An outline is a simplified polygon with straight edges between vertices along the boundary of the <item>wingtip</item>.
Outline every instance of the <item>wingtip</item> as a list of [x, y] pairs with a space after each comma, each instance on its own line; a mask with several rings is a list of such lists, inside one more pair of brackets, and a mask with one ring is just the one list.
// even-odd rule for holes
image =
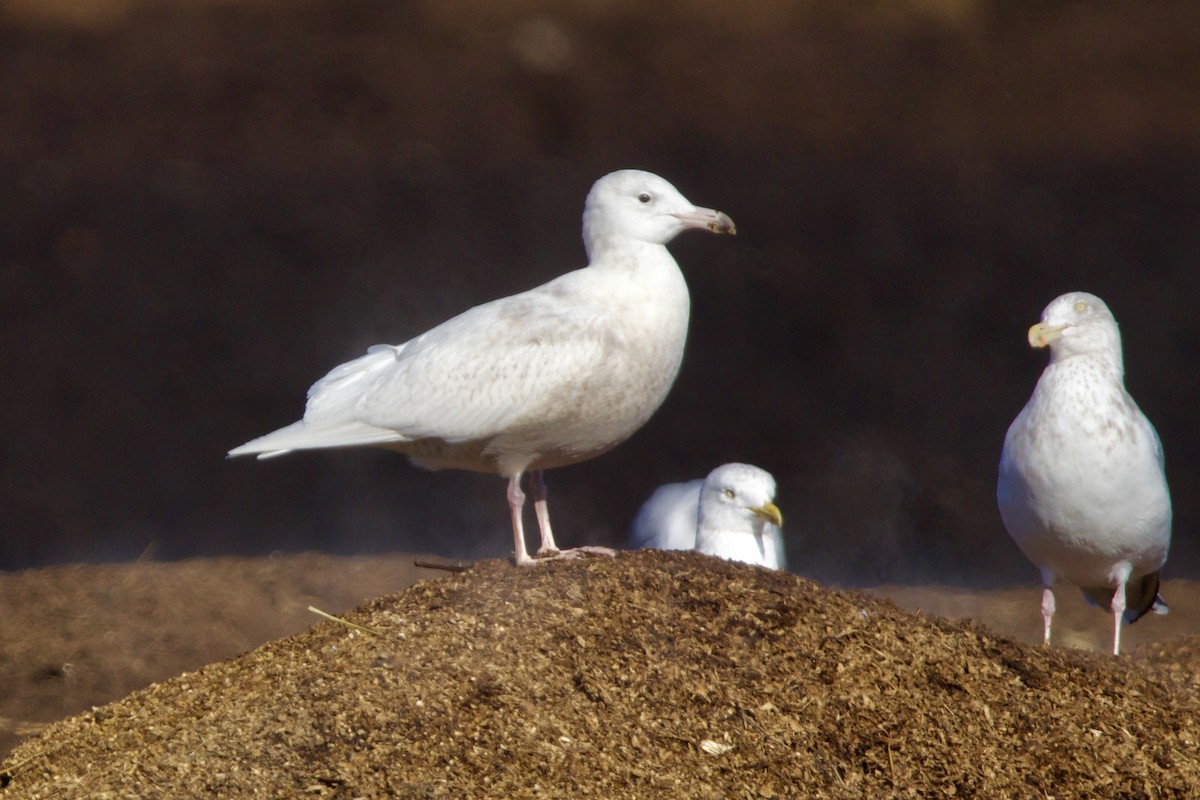
[[253, 455], [260, 460], [286, 454], [292, 450], [288, 449], [277, 449], [265, 450], [254, 446], [254, 441], [232, 449], [225, 456], [226, 460], [231, 460], [242, 456]]
[[1126, 587], [1128, 605], [1124, 617], [1126, 621], [1131, 624], [1147, 614], [1152, 612], [1160, 615], [1168, 613], [1169, 609], [1159, 593], [1160, 583], [1160, 572], [1156, 571], [1129, 582]]
[[238, 457], [251, 454], [251, 450], [247, 449], [247, 445], [242, 445], [229, 450], [224, 457], [228, 460], [231, 460]]

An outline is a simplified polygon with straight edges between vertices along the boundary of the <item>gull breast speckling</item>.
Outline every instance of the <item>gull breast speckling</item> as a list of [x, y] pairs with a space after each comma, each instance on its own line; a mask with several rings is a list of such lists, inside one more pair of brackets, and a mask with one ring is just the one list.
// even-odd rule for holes
[[1112, 652], [1119, 655], [1122, 620], [1133, 622], [1151, 610], [1164, 614], [1167, 608], [1158, 595], [1160, 570], [1166, 560], [1171, 534], [1172, 509], [1164, 468], [1163, 448], [1154, 428], [1125, 388], [1120, 332], [1111, 311], [1098, 296], [1075, 291], [1051, 301], [1028, 335], [1032, 347], [1050, 347], [1050, 360], [1026, 405], [1007, 431], [1000, 463], [996, 497], [1005, 526], [1022, 551], [1041, 571], [1043, 586], [1042, 610], [1045, 643], [1049, 644], [1055, 605], [1053, 587], [1060, 579], [1080, 587], [1088, 599], [1113, 614]]
[[528, 291], [477, 306], [400, 345], [375, 345], [363, 356], [334, 369], [310, 388], [303, 420], [230, 450], [230, 456], [256, 454], [261, 458], [303, 449], [375, 446], [399, 450], [420, 466], [494, 473], [507, 478], [515, 561], [522, 565], [532, 563], [524, 543], [522, 476], [528, 472], [541, 536], [540, 558], [570, 557], [588, 549], [559, 551], [550, 525], [543, 471], [599, 456], [636, 432], [663, 402], [680, 368], [689, 318], [689, 293], [681, 272], [665, 245], [686, 229], [734, 234], [734, 223], [722, 212], [695, 206], [663, 178], [644, 171], [622, 169], [595, 182], [585, 201], [582, 231], [589, 264]]
[[629, 542], [632, 547], [672, 550], [694, 550], [736, 561], [778, 569], [787, 568], [781, 527], [782, 515], [774, 501], [777, 484], [769, 472], [748, 464], [730, 463], [714, 469], [706, 478], [660, 486], [640, 508], [632, 524]]

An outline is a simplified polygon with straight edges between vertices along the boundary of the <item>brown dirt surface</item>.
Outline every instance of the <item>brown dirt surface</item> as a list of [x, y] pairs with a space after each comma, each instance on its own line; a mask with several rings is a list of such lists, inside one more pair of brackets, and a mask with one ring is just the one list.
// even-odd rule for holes
[[[919, 585], [885, 585], [869, 589], [871, 594], [889, 599], [907, 610], [958, 619], [972, 619], [997, 632], [1031, 644], [1040, 644], [1042, 640], [1042, 621], [1040, 613], [1041, 586], [1034, 585], [982, 590], [959, 586]], [[1165, 654], [1176, 641], [1200, 634], [1200, 584], [1191, 580], [1173, 579], [1163, 581], [1160, 592], [1170, 609], [1167, 615], [1148, 615], [1136, 624], [1123, 626], [1121, 636], [1123, 655]], [[1056, 613], [1053, 624], [1052, 638], [1055, 645], [1103, 653], [1110, 651], [1112, 630], [1108, 614], [1087, 603], [1078, 588], [1065, 584], [1056, 589]]]
[[111, 701], [148, 685], [252, 649], [271, 639], [302, 631], [317, 619], [307, 608], [311, 605], [334, 614], [373, 597], [409, 586], [428, 571], [415, 568], [413, 555], [352, 557], [305, 554], [260, 558], [196, 559], [173, 563], [74, 564], [0, 575], [0, 757], [21, 737], [40, 730], [44, 724]]
[[345, 616], [373, 634], [328, 621], [240, 656], [173, 678], [57, 724], [19, 746], [0, 770], [0, 797], [422, 797], [675, 797], [710, 798], [942, 796], [1009, 797], [1188, 797], [1200, 783], [1200, 704], [1185, 659], [1195, 657], [1195, 639], [1138, 657], [1117, 659], [1068, 648], [1031, 647], [978, 625], [910, 613], [868, 595], [831, 591], [796, 576], [734, 565], [694, 554], [644, 551], [595, 561], [552, 563], [528, 570], [490, 561], [371, 602]]

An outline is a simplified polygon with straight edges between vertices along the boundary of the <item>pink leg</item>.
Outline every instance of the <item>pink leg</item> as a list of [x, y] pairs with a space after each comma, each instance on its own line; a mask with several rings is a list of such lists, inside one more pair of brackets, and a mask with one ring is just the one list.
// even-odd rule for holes
[[559, 552], [553, 536], [548, 509], [547, 488], [542, 470], [535, 470], [530, 473], [531, 489], [534, 499], [534, 507], [541, 537], [541, 546], [537, 552], [537, 556], [553, 556]]
[[510, 507], [514, 537], [514, 555], [515, 563], [520, 566], [532, 563], [533, 559], [528, 555], [525, 544], [522, 516], [525, 499], [525, 495], [520, 486], [522, 476], [522, 472], [518, 472], [509, 479], [507, 497]]
[[1114, 620], [1113, 643], [1113, 656], [1119, 656], [1121, 624], [1126, 607], [1126, 599], [1125, 584], [1122, 580], [1116, 587], [1111, 603], [1111, 608]]
[[[542, 470], [532, 470], [530, 474], [530, 487], [534, 500], [534, 506], [541, 536], [541, 545], [536, 554], [536, 558], [517, 558], [518, 565], [535, 564], [558, 559], [575, 559], [594, 555], [615, 556], [615, 551], [609, 548], [594, 546], [587, 546], [563, 550], [558, 549], [553, 536], [548, 509], [546, 485]], [[514, 532], [519, 525], [519, 508], [514, 505]], [[510, 504], [513, 504], [513, 486], [510, 482]], [[519, 499], [523, 502], [525, 495], [521, 494]], [[520, 493], [519, 484], [515, 490]]]
[[1055, 600], [1052, 588], [1046, 585], [1043, 590], [1041, 608], [1044, 625], [1044, 645], [1049, 645], [1051, 637], [1051, 624], [1056, 608]]

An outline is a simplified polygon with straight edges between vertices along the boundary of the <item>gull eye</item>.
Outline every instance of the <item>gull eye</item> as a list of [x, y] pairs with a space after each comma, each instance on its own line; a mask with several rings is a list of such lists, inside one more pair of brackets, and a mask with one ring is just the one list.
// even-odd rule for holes
[[1088, 308], [1088, 304], [1083, 301], [1079, 301], [1075, 304], [1074, 309], [1077, 313], [1081, 313], [1085, 312]]
[[652, 195], [646, 192], [642, 192], [637, 196], [638, 201], [643, 204], [647, 204], [651, 202], [652, 198], [653, 200]]
[[729, 499], [733, 499], [736, 495], [734, 490], [726, 488], [723, 493], [725, 497]]

